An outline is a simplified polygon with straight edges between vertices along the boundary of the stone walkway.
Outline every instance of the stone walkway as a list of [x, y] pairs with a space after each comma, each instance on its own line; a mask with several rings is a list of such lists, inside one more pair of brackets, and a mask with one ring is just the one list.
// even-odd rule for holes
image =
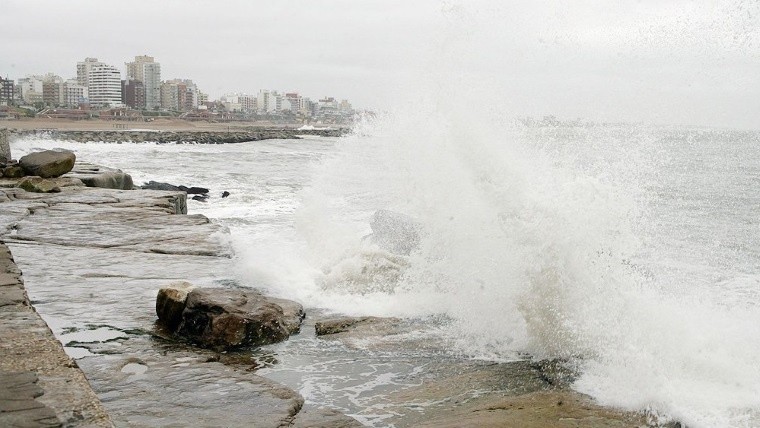
[[63, 348], [46, 324], [31, 305], [25, 291], [21, 272], [15, 263], [7, 246], [0, 240], [0, 427], [112, 427], [110, 419], [76, 363], [66, 355]]

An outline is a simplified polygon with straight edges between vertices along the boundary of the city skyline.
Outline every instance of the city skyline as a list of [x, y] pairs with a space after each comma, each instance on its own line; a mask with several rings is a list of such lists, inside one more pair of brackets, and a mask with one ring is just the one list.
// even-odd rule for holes
[[260, 89], [256, 95], [240, 91], [228, 92], [216, 99], [211, 99], [190, 79], [161, 79], [161, 63], [150, 55], [134, 55], [134, 61], [127, 61], [123, 71], [94, 57], [87, 57], [76, 63], [76, 77], [67, 79], [52, 72], [30, 74], [16, 79], [0, 79], [0, 105], [8, 104], [53, 107], [79, 108], [83, 106], [99, 108], [125, 107], [146, 111], [189, 112], [222, 106], [227, 112], [264, 115], [290, 113], [305, 117], [329, 114], [350, 117], [355, 111], [347, 99], [339, 100], [328, 96], [312, 99], [295, 92], [267, 89]]
[[[65, 105], [74, 106], [74, 102], [62, 94], [67, 90], [65, 86], [61, 86], [59, 99], [43, 98], [43, 87], [49, 83], [73, 86], [84, 87], [84, 95], [79, 98], [88, 99], [87, 103], [97, 107], [124, 105], [141, 110], [190, 110], [198, 108], [199, 103], [214, 101], [227, 105], [230, 98], [251, 98], [255, 106], [256, 100], [254, 93], [264, 97], [263, 108], [256, 108], [247, 111], [272, 112], [274, 108], [269, 108], [269, 94], [281, 97], [289, 104], [297, 98], [301, 100], [301, 93], [294, 91], [284, 91], [280, 89], [260, 89], [256, 92], [238, 91], [229, 91], [214, 99], [209, 98], [208, 93], [203, 93], [191, 79], [176, 78], [161, 79], [161, 63], [150, 55], [134, 55], [134, 61], [124, 62], [125, 68], [122, 72], [117, 67], [99, 60], [95, 57], [88, 57], [76, 62], [76, 72], [74, 77], [66, 79], [65, 74], [57, 74], [51, 71], [39, 72], [16, 78], [4, 77], [13, 82], [16, 90], [9, 93], [19, 92], [13, 101], [33, 104], [38, 100], [30, 101], [23, 94], [28, 90], [34, 92], [48, 106]], [[177, 99], [167, 105], [165, 92], [168, 85], [179, 85], [186, 86], [194, 92], [187, 108], [177, 108]], [[88, 88], [92, 83], [90, 76], [94, 69], [99, 77], [106, 74], [114, 77], [113, 88], [99, 88]], [[334, 96], [322, 95], [320, 100], [335, 100]], [[348, 111], [354, 108], [344, 98], [340, 103], [349, 106]], [[7, 102], [10, 97], [4, 96], [0, 100]], [[114, 92], [118, 81], [119, 93]], [[296, 103], [303, 108], [303, 100]], [[308, 102], [311, 97], [302, 97]], [[139, 85], [136, 94], [135, 83]], [[95, 81], [104, 81], [103, 77]], [[277, 101], [278, 110], [281, 102]], [[44, 92], [50, 92], [49, 88]], [[239, 104], [236, 100], [233, 104]]]
[[232, 0], [221, 7], [211, 1], [103, 3], [90, 0], [74, 0], [64, 3], [39, 0], [10, 0], [4, 3], [0, 50], [0, 73], [13, 79], [44, 70], [63, 75], [69, 70], [66, 58], [98, 57], [103, 62], [119, 65], [144, 52], [162, 61], [162, 77], [189, 77], [214, 100], [229, 92], [255, 93], [263, 87], [350, 100], [359, 108], [419, 110], [417, 105], [438, 105], [451, 110], [468, 104], [484, 114], [497, 107], [495, 115], [517, 117], [553, 114], [562, 117], [582, 117], [598, 121], [635, 121], [758, 128], [754, 113], [760, 110], [760, 82], [755, 78], [760, 64], [760, 4], [741, 0], [660, 0], [623, 1], [613, 5], [600, 0], [566, 3], [547, 1], [444, 1], [422, 0], [413, 3], [391, 0], [297, 2], [293, 0], [264, 5]]

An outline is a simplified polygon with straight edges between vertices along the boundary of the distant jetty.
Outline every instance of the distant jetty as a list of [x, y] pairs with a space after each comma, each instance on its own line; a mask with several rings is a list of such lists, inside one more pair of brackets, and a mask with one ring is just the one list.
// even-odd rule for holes
[[98, 141], [109, 142], [142, 142], [216, 144], [238, 143], [274, 139], [298, 139], [305, 135], [312, 135], [328, 137], [338, 137], [344, 135], [349, 131], [345, 128], [335, 129], [311, 129], [259, 128], [254, 130], [204, 131], [123, 130], [67, 130], [47, 129], [25, 130], [11, 130], [11, 134], [20, 137], [40, 138], [82, 142]]

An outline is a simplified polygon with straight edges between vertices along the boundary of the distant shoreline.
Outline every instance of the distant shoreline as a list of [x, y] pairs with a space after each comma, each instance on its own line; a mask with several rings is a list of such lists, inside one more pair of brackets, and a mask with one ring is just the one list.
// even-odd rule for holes
[[[294, 130], [300, 128], [304, 124], [283, 124], [266, 121], [246, 122], [224, 122], [190, 121], [173, 118], [156, 118], [151, 121], [131, 121], [92, 119], [81, 120], [38, 118], [24, 118], [12, 120], [0, 120], [0, 128], [21, 131], [49, 130], [72, 131], [173, 131], [192, 132], [196, 131], [215, 132], [250, 131], [258, 129], [289, 129]], [[318, 125], [310, 124], [318, 128], [349, 129], [344, 125]]]
[[148, 122], [133, 122], [102, 120], [98, 119], [93, 120], [45, 119], [35, 118], [0, 122], [0, 129], [7, 128], [12, 136], [27, 138], [38, 138], [84, 142], [96, 141], [113, 142], [138, 142], [221, 144], [277, 139], [299, 139], [303, 135], [311, 135], [327, 137], [341, 137], [350, 131], [349, 127], [316, 127], [308, 129], [300, 129], [301, 125], [274, 125], [267, 122], [242, 122], [228, 123], [191, 122], [180, 119], [161, 119]]

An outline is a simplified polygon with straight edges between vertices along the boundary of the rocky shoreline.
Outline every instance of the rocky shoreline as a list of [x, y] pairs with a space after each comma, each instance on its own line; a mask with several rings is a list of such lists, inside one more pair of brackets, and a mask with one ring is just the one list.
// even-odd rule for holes
[[[303, 341], [322, 340], [318, 353], [339, 352], [335, 361], [345, 360], [349, 354], [363, 356], [357, 365], [389, 364], [382, 355], [402, 355], [393, 359], [425, 370], [413, 370], [407, 377], [408, 386], [396, 388], [379, 399], [392, 417], [383, 423], [396, 426], [521, 426], [598, 427], [657, 426], [643, 415], [604, 408], [570, 389], [573, 374], [559, 362], [522, 361], [498, 364], [444, 357], [445, 343], [410, 342], [407, 335], [418, 327], [413, 320], [327, 317], [307, 307], [304, 325], [276, 351], [256, 352], [256, 347], [230, 351], [194, 346], [203, 340], [180, 341], [156, 322], [156, 295], [162, 287], [184, 280], [204, 289], [223, 289], [234, 295], [252, 290], [251, 284], [239, 284], [228, 277], [233, 263], [224, 228], [201, 215], [187, 215], [187, 194], [181, 191], [108, 189], [77, 184], [73, 177], [101, 172], [99, 168], [78, 161], [74, 171], [56, 180], [71, 180], [73, 184], [59, 187], [56, 193], [34, 193], [18, 188], [19, 178], [0, 178], [0, 239], [7, 244], [23, 272], [29, 299], [12, 303], [43, 315], [76, 364], [68, 357], [42, 320], [14, 323], [0, 317], [1, 344], [0, 362], [16, 366], [26, 342], [16, 340], [34, 330], [47, 329], [47, 343], [54, 343], [60, 351], [36, 350], [37, 356], [58, 369], [80, 367], [114, 425], [142, 427], [171, 426], [354, 427], [362, 424], [336, 410], [308, 403], [298, 392], [257, 373], [262, 366], [277, 365], [277, 352], [298, 352]], [[84, 406], [49, 389], [50, 378], [37, 373], [44, 394], [36, 399], [55, 412], [55, 421], [42, 406], [40, 421], [68, 426], [109, 426], [105, 412], [97, 425]], [[33, 369], [6, 371], [21, 388], [36, 394]]]
[[221, 144], [238, 143], [271, 139], [298, 139], [305, 135], [311, 135], [327, 137], [340, 137], [348, 132], [347, 128], [329, 129], [315, 129], [301, 130], [289, 128], [259, 128], [247, 130], [241, 130], [236, 128], [229, 131], [169, 131], [135, 130], [95, 130], [91, 131], [73, 130], [10, 130], [11, 138], [39, 138], [68, 141], [85, 142], [99, 141], [120, 143], [133, 142], [179, 143], [192, 144]]
[[[11, 292], [9, 304], [2, 304], [0, 362], [1, 373], [15, 384], [0, 385], [0, 426], [112, 426], [152, 427], [159, 426], [223, 426], [302, 427], [306, 426], [345, 427], [362, 425], [336, 411], [304, 405], [304, 398], [294, 391], [251, 372], [252, 358], [203, 349], [173, 339], [156, 323], [155, 296], [159, 288], [173, 281], [188, 280], [205, 287], [227, 285], [225, 271], [230, 270], [230, 250], [223, 237], [224, 229], [201, 215], [186, 215], [186, 193], [168, 191], [105, 189], [77, 184], [61, 187], [54, 193], [27, 192], [17, 186], [21, 178], [1, 178], [0, 183], [0, 238], [12, 251], [19, 267], [10, 273], [23, 271], [30, 301], [17, 284], [2, 288]], [[44, 393], [37, 401], [27, 400], [21, 407], [37, 411], [23, 415], [11, 412], [20, 402], [2, 402], [19, 388], [31, 391], [31, 397], [40, 396], [34, 385], [35, 375]], [[79, 383], [47, 375], [69, 369], [79, 373]], [[28, 346], [36, 330], [46, 334], [45, 348]], [[5, 314], [7, 307], [34, 314], [16, 321]], [[30, 302], [45, 316], [63, 347], [33, 310]], [[70, 175], [92, 172], [92, 165], [80, 164], [86, 171], [75, 168]], [[62, 351], [64, 346], [69, 353], [82, 356], [76, 363]], [[83, 404], [79, 396], [89, 391], [89, 400]], [[71, 180], [67, 175], [50, 180]], [[97, 420], [91, 407], [100, 410]], [[85, 391], [77, 394], [76, 384]], [[41, 399], [48, 407], [37, 405]]]

